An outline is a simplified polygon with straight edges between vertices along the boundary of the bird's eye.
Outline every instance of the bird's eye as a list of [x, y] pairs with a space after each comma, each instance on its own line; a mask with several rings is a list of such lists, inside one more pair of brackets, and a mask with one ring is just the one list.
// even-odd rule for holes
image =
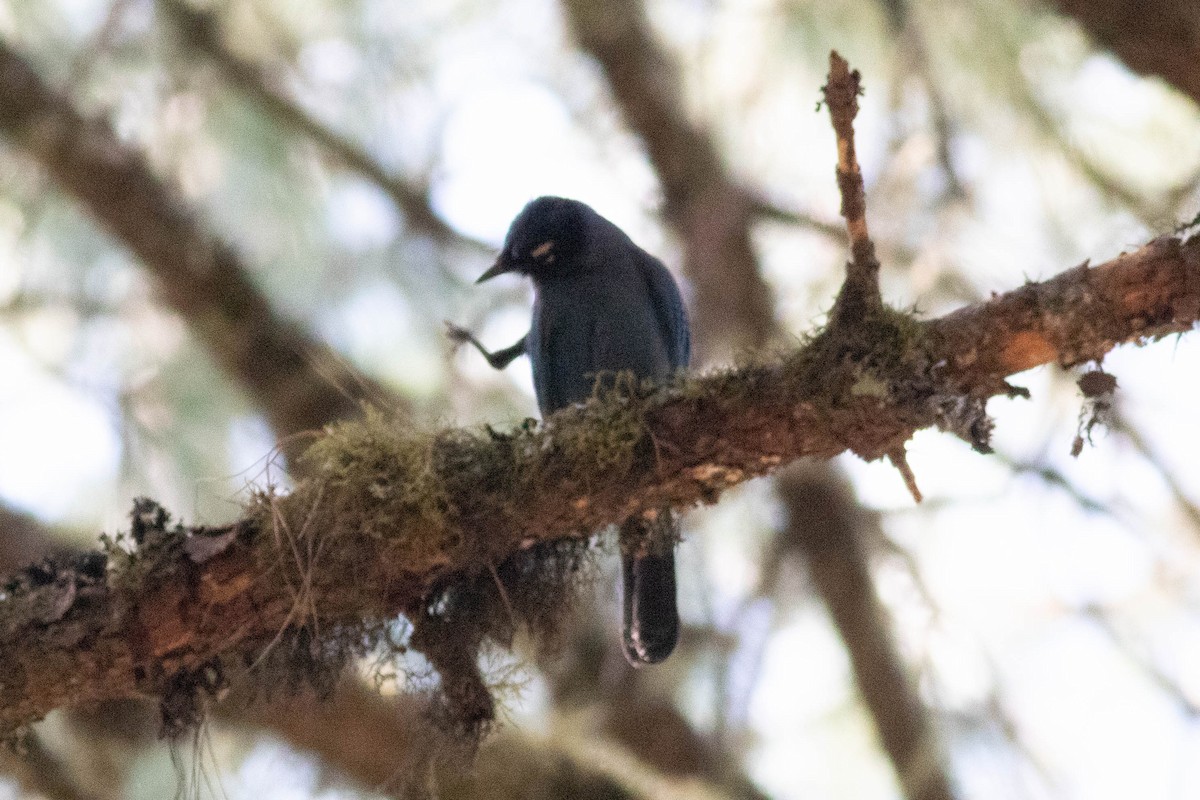
[[535, 259], [540, 259], [546, 256], [553, 248], [556, 243], [552, 240], [548, 240], [539, 245], [530, 252], [531, 257]]

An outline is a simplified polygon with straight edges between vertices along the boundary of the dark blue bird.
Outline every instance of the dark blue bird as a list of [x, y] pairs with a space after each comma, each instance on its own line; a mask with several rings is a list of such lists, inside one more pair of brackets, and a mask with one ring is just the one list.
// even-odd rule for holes
[[[597, 381], [627, 370], [640, 379], [663, 379], [689, 363], [690, 332], [680, 293], [671, 275], [659, 260], [637, 246], [622, 230], [580, 201], [548, 196], [531, 201], [512, 222], [497, 262], [479, 278], [479, 283], [509, 271], [530, 276], [535, 292], [531, 329], [525, 338], [510, 347], [491, 354], [464, 331], [455, 329], [456, 337], [473, 343], [498, 370], [524, 352], [530, 356], [537, 399], [543, 416], [570, 404], [588, 400]], [[669, 509], [656, 514], [627, 520], [621, 527], [623, 594], [623, 650], [634, 666], [663, 661], [675, 647], [679, 632], [673, 547], [679, 524]]]

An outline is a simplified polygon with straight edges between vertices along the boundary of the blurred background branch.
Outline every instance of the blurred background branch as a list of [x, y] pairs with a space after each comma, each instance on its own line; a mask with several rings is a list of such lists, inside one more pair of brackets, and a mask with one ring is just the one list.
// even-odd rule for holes
[[1160, 77], [1200, 104], [1200, 78], [1193, 67], [1200, 56], [1200, 11], [1194, 5], [1163, 0], [1154, 0], [1135, 6], [1111, 0], [1057, 0], [1056, 5], [1064, 13], [1073, 17], [1102, 46], [1111, 50], [1133, 70], [1142, 74]]
[[53, 178], [134, 253], [154, 277], [163, 302], [186, 320], [194, 336], [206, 345], [210, 354], [265, 411], [281, 441], [296, 433], [319, 428], [327, 422], [356, 415], [362, 400], [379, 402], [388, 396], [374, 381], [347, 368], [344, 358], [305, 336], [296, 323], [279, 317], [250, 278], [234, 248], [205, 230], [184, 200], [156, 176], [138, 153], [119, 141], [106, 122], [84, 118], [66, 97], [49, 89], [21, 57], [0, 41], [0, 94], [5, 98], [0, 130], [34, 156]]
[[157, 7], [177, 26], [180, 41], [215, 65], [223, 79], [244, 93], [257, 108], [277, 121], [282, 128], [292, 130], [310, 139], [326, 153], [348, 169], [357, 172], [383, 189], [404, 215], [407, 223], [413, 230], [432, 237], [442, 246], [463, 246], [490, 253], [490, 246], [476, 239], [465, 237], [438, 217], [428, 203], [427, 189], [417, 188], [390, 172], [362, 148], [323, 124], [277, 88], [261, 68], [230, 51], [223, 43], [218, 21], [209, 13], [196, 10], [181, 0], [157, 0]]

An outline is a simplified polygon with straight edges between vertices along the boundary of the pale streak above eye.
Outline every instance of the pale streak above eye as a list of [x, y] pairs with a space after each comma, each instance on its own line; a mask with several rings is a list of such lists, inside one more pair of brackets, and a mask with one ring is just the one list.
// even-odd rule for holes
[[543, 257], [553, 249], [555, 242], [552, 240], [548, 240], [532, 250], [530, 254], [533, 258], [538, 259]]

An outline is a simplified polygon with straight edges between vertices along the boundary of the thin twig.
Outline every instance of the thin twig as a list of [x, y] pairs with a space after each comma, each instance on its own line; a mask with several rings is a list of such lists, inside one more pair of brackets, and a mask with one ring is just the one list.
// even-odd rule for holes
[[500, 577], [493, 561], [489, 558], [487, 565], [495, 584], [500, 598], [515, 628], [518, 624], [518, 620], [505, 587]]
[[905, 450], [902, 446], [887, 454], [889, 461], [900, 473], [905, 485], [916, 503], [922, 502], [923, 496], [917, 484], [915, 475], [907, 461]]
[[853, 318], [878, 309], [882, 304], [879, 287], [879, 265], [867, 226], [865, 192], [861, 170], [857, 161], [854, 139], [853, 122], [858, 110], [858, 97], [861, 92], [861, 76], [857, 70], [851, 71], [847, 62], [834, 50], [830, 55], [830, 72], [823, 93], [837, 139], [837, 182], [842, 199], [841, 214], [845, 219], [853, 257], [847, 264], [847, 276], [834, 318]]
[[809, 213], [788, 208], [763, 196], [754, 196], [751, 200], [751, 210], [762, 219], [792, 225], [834, 239], [841, 242], [842, 226], [833, 221], [821, 219]]

